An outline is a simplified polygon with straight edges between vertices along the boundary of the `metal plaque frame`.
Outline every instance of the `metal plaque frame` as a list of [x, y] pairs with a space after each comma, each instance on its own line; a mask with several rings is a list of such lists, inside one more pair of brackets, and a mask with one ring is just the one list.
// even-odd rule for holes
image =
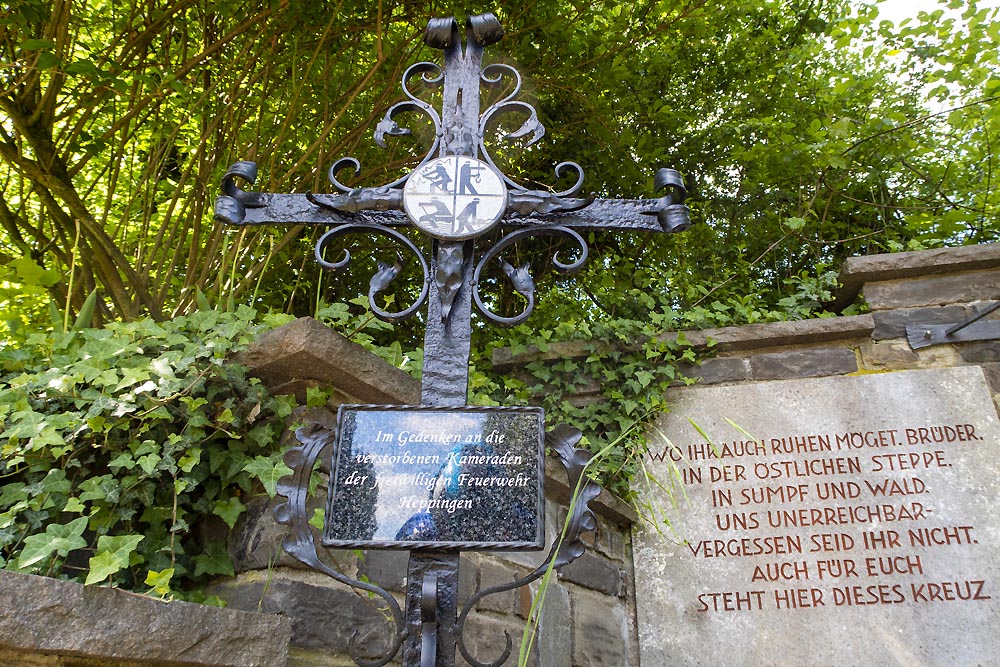
[[[331, 454], [329, 490], [322, 542], [325, 547], [361, 549], [406, 550], [423, 549], [445, 550], [536, 551], [544, 549], [545, 417], [543, 408], [476, 406], [452, 407], [352, 404], [339, 406], [336, 442]], [[438, 498], [428, 498], [429, 502], [444, 500], [448, 494], [457, 495], [460, 477], [448, 479], [449, 474], [458, 476], [463, 464], [455, 459], [455, 448], [494, 448], [488, 440], [475, 441], [470, 434], [478, 428], [486, 429], [489, 416], [534, 416], [533, 438], [524, 438], [517, 445], [535, 459], [518, 465], [528, 476], [526, 486], [534, 485], [534, 492], [517, 494], [524, 500], [530, 500], [534, 507], [502, 507], [504, 503], [493, 501], [494, 519], [488, 530], [502, 531], [504, 522], [519, 518], [533, 520], [534, 527], [532, 539], [509, 540], [497, 539], [428, 539], [424, 536], [434, 524], [432, 507], [418, 509], [407, 522], [389, 522], [389, 526], [403, 530], [412, 524], [411, 538], [392, 537], [342, 538], [342, 526], [332, 523], [346, 513], [359, 514], [358, 492], [343, 483], [352, 476], [361, 477], [350, 458], [356, 456], [374, 471], [374, 460], [385, 468], [408, 465], [423, 468], [423, 472], [403, 472], [415, 488], [423, 487]], [[384, 416], [387, 425], [394, 427], [405, 424], [409, 415], [438, 417], [442, 421], [457, 417], [469, 416], [481, 424], [465, 426], [462, 438], [453, 432], [445, 434], [438, 442], [416, 443], [423, 450], [418, 453], [383, 454], [372, 450], [390, 450], [400, 446], [397, 441], [378, 441], [379, 434], [366, 434], [362, 446], [365, 456], [357, 452], [358, 439], [355, 424], [348, 424], [360, 414]], [[467, 530], [480, 531], [486, 538], [488, 531], [482, 521], [474, 521], [475, 508], [457, 507], [447, 518], [451, 524], [462, 523]], [[374, 504], [370, 511], [385, 514], [387, 508]], [[497, 447], [496, 458], [502, 458], [502, 448]], [[432, 462], [420, 461], [420, 457], [438, 459]], [[413, 493], [399, 497], [414, 498], [421, 494]], [[462, 498], [452, 497], [445, 502], [453, 502]], [[502, 497], [505, 492], [502, 488], [497, 493]], [[510, 516], [518, 509], [523, 509], [515, 516]], [[405, 454], [413, 461], [407, 464]], [[471, 505], [473, 498], [465, 498]]]

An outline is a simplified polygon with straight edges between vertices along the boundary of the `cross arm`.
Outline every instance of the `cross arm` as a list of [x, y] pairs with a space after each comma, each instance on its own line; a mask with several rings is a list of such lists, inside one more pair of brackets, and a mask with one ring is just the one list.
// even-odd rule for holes
[[[394, 188], [362, 188], [343, 195], [280, 194], [243, 191], [236, 183], [237, 177], [252, 184], [256, 177], [256, 164], [247, 162], [233, 164], [223, 179], [223, 195], [217, 198], [215, 205], [215, 220], [231, 225], [264, 225], [273, 224], [330, 226], [351, 223], [379, 224], [386, 226], [402, 226], [411, 224], [401, 207], [401, 190]], [[689, 210], [684, 204], [686, 192], [679, 173], [671, 169], [659, 169], [655, 181], [656, 189], [665, 191], [664, 196], [657, 199], [560, 199], [543, 191], [512, 190], [507, 214], [501, 223], [506, 227], [521, 228], [557, 225], [577, 229], [614, 229], [656, 232], [680, 232], [690, 227]]]

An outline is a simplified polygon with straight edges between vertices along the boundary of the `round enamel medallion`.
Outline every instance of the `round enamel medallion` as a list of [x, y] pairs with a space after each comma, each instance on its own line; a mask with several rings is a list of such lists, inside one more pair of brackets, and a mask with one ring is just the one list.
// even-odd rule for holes
[[507, 189], [501, 177], [486, 163], [467, 156], [446, 156], [426, 163], [411, 174], [403, 190], [403, 207], [408, 216], [418, 228], [435, 238], [446, 240], [462, 240], [476, 237], [493, 227], [504, 214], [507, 203]]

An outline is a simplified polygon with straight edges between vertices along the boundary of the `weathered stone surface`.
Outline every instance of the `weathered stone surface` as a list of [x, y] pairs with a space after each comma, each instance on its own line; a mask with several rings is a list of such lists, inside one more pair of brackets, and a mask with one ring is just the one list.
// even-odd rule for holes
[[870, 282], [952, 273], [966, 271], [995, 269], [1000, 263], [1000, 243], [968, 246], [865, 256], [848, 258], [842, 266], [839, 279], [842, 286], [829, 308], [837, 313], [854, 301], [863, 286]]
[[804, 345], [868, 337], [874, 325], [870, 314], [845, 317], [836, 317], [758, 324], [665, 334], [663, 338], [673, 338], [681, 334], [692, 346], [701, 347], [713, 340], [717, 350], [727, 352], [793, 345]]
[[154, 599], [100, 587], [85, 587], [77, 583], [0, 571], [0, 649], [28, 654], [40, 653], [112, 661], [117, 665], [279, 667], [285, 667], [291, 630], [288, 620], [271, 615], [223, 609], [181, 602], [164, 603]]
[[291, 621], [291, 644], [298, 648], [348, 654], [352, 636], [356, 632], [355, 644], [363, 655], [373, 655], [386, 647], [385, 640], [395, 632], [389, 620], [379, 612], [378, 605], [384, 604], [379, 597], [372, 600], [330, 580], [329, 587], [289, 579], [237, 583], [229, 582], [213, 587], [212, 592], [226, 601], [231, 609], [258, 610], [264, 614], [277, 614]]
[[860, 347], [863, 367], [868, 370], [901, 370], [948, 367], [961, 364], [961, 360], [954, 345], [938, 345], [912, 350], [907, 341], [894, 339], [881, 341], [869, 341]]
[[750, 364], [753, 378], [757, 380], [766, 380], [814, 377], [852, 373], [858, 370], [856, 356], [852, 349], [831, 349], [801, 350], [751, 355]]
[[[504, 619], [491, 617], [474, 612], [468, 616], [465, 626], [464, 644], [471, 657], [479, 661], [487, 664], [499, 658], [503, 651], [506, 644], [506, 637], [509, 636], [511, 641], [511, 657], [503, 665], [517, 665], [517, 658], [524, 627], [519, 623], [513, 623]], [[469, 663], [465, 661], [460, 652], [456, 651], [456, 664], [461, 667], [466, 667]], [[530, 660], [527, 664], [537, 664]]]
[[965, 307], [952, 305], [938, 308], [921, 308], [880, 311], [872, 314], [875, 326], [871, 335], [872, 340], [882, 340], [906, 337], [906, 326], [911, 325], [949, 324], [964, 320], [968, 315], [968, 311]]
[[[811, 320], [790, 321], [742, 326], [683, 331], [664, 334], [663, 338], [672, 340], [681, 335], [691, 346], [704, 347], [712, 340], [717, 350], [727, 352], [775, 347], [867, 338], [875, 326], [870, 313], [855, 316], [823, 318]], [[530, 348], [522, 353], [515, 354], [508, 348], [495, 349], [492, 358], [493, 367], [502, 373], [534, 361], [553, 361], [584, 358], [592, 353], [596, 343], [574, 342], [549, 344], [544, 352], [536, 348]], [[718, 372], [725, 372], [722, 366]]]
[[276, 504], [284, 502], [283, 498], [269, 499], [265, 496], [258, 496], [248, 502], [246, 511], [241, 515], [228, 539], [228, 549], [236, 573], [279, 566], [292, 567], [305, 567], [282, 549], [282, 541], [288, 533], [289, 528], [274, 521], [273, 510]]
[[996, 340], [990, 341], [981, 341], [966, 343], [957, 346], [960, 355], [964, 361], [971, 363], [983, 363], [1000, 362], [1000, 341]]
[[572, 341], [549, 344], [544, 352], [534, 345], [530, 347], [522, 353], [514, 354], [511, 348], [496, 348], [492, 351], [491, 362], [494, 368], [501, 372], [506, 372], [533, 361], [554, 361], [587, 357], [593, 352], [595, 342]]
[[342, 654], [337, 654], [327, 651], [303, 649], [292, 647], [289, 651], [288, 667], [357, 667], [357, 663], [350, 657]]
[[[553, 580], [546, 589], [544, 604], [541, 611], [537, 641], [540, 667], [572, 667], [572, 625], [570, 595], [566, 588]], [[538, 586], [533, 584], [532, 588], [537, 596]]]
[[378, 585], [387, 591], [400, 592], [404, 591], [404, 583], [406, 575], [409, 553], [404, 551], [372, 550], [364, 552], [359, 568], [359, 570], [372, 582]]
[[[677, 537], [648, 531], [634, 537], [635, 585], [642, 664], [688, 667], [711, 665], [830, 667], [868, 667], [872, 665], [919, 665], [926, 667], [997, 664], [995, 628], [1000, 627], [1000, 520], [994, 502], [1000, 487], [1000, 421], [980, 367], [970, 366], [724, 386], [696, 386], [671, 391], [672, 409], [657, 425], [679, 448], [685, 499], [669, 512]], [[646, 467], [659, 479], [669, 478], [665, 461], [649, 460]], [[670, 501], [661, 495], [650, 500], [670, 509]]]
[[403, 371], [396, 368], [312, 318], [301, 318], [293, 322], [263, 334], [248, 349], [237, 356], [236, 361], [249, 367], [254, 375], [261, 378], [271, 389], [295, 392], [301, 403], [305, 401], [305, 387], [311, 382], [326, 387], [335, 387], [345, 402], [387, 404], [419, 404], [420, 382]]
[[611, 562], [588, 551], [572, 562], [559, 570], [559, 575], [561, 580], [579, 585], [612, 597], [622, 597], [626, 583], [621, 569]]
[[1000, 270], [992, 270], [946, 275], [865, 283], [864, 296], [871, 310], [920, 307], [973, 302], [1000, 298]]
[[[496, 562], [484, 561], [480, 568], [480, 576], [479, 587], [481, 591], [492, 587], [510, 583], [518, 578], [517, 574], [512, 568]], [[484, 611], [491, 611], [513, 615], [516, 611], [516, 597], [515, 592], [511, 590], [485, 596], [477, 605], [477, 609]]]
[[988, 385], [994, 394], [1000, 394], [1000, 363], [988, 363], [981, 366], [986, 377]]
[[919, 360], [918, 354], [912, 350], [906, 340], [886, 340], [881, 342], [871, 341], [867, 342], [861, 346], [862, 364], [866, 370], [900, 370], [914, 368]]
[[690, 378], [697, 378], [700, 384], [715, 384], [725, 382], [735, 382], [750, 379], [750, 369], [747, 360], [741, 357], [707, 359], [697, 364], [682, 364], [678, 369], [683, 376]]
[[[584, 593], [573, 597], [573, 667], [629, 667], [629, 662], [627, 618], [621, 608], [609, 608], [604, 600], [599, 596]], [[672, 664], [651, 662], [647, 664]]]

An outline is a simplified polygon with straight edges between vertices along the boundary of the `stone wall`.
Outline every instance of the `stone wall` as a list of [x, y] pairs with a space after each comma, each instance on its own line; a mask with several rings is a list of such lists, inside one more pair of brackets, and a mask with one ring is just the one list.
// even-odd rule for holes
[[283, 667], [286, 663], [291, 628], [288, 619], [182, 602], [166, 602], [122, 591], [0, 570], [0, 665], [54, 667]]
[[[365, 655], [378, 652], [393, 629], [367, 597], [302, 567], [280, 549], [280, 540], [286, 529], [274, 522], [271, 512], [274, 502], [261, 497], [252, 503], [232, 536], [231, 551], [238, 577], [220, 583], [211, 591], [228, 601], [229, 608], [280, 615], [292, 621], [289, 667], [340, 667], [354, 664], [349, 655], [352, 634], [358, 632], [354, 645]], [[544, 667], [625, 667], [637, 665], [630, 531], [636, 517], [631, 507], [605, 492], [590, 504], [598, 516], [599, 528], [589, 539], [591, 549], [563, 571], [548, 588], [535, 654]], [[335, 388], [334, 397], [325, 409], [312, 409], [297, 420], [333, 424], [335, 407], [341, 403], [418, 404], [419, 382], [307, 317], [265, 335], [239, 359], [275, 391], [296, 394], [303, 403], [307, 387]], [[536, 585], [529, 588], [501, 593], [481, 600], [466, 622], [465, 645], [481, 663], [496, 660], [505, 646], [505, 632], [513, 639], [513, 655], [505, 664], [514, 666]], [[478, 590], [518, 580], [534, 570], [547, 553], [469, 553], [463, 555], [460, 568], [459, 609]], [[360, 553], [330, 550], [336, 569], [351, 577], [370, 580], [393, 594], [402, 606], [408, 553], [376, 550]], [[564, 523], [570, 493], [563, 470], [553, 459], [546, 463], [546, 535], [550, 545]]]
[[[354, 631], [356, 646], [376, 648], [388, 633], [385, 620], [366, 597], [299, 566], [279, 549], [284, 528], [273, 523], [268, 500], [256, 499], [232, 536], [231, 552], [239, 574], [235, 579], [219, 582], [214, 591], [230, 601], [229, 609], [163, 602], [112, 590], [0, 571], [0, 664], [81, 667], [129, 667], [141, 665], [238, 665], [326, 667], [354, 665], [347, 653]], [[982, 367], [996, 403], [1000, 404], [1000, 344], [995, 340], [948, 343], [912, 350], [906, 338], [906, 325], [952, 323], [966, 319], [1000, 295], [1000, 244], [849, 259], [840, 275], [844, 287], [833, 306], [839, 309], [861, 298], [869, 311], [862, 315], [686, 332], [687, 339], [699, 345], [714, 339], [715, 356], [685, 371], [705, 384], [727, 384], [957, 366]], [[542, 667], [638, 667], [631, 529], [637, 519], [629, 506], [604, 493], [592, 506], [599, 514], [599, 528], [586, 555], [562, 571], [548, 590], [536, 650]], [[419, 399], [419, 382], [307, 318], [267, 335], [242, 357], [271, 388], [301, 396], [310, 385], [334, 389], [336, 402], [415, 404]], [[474, 657], [489, 662], [502, 651], [505, 631], [513, 637], [515, 656], [535, 587], [484, 599], [470, 615], [465, 640]], [[479, 589], [515, 580], [532, 570], [542, 554], [480, 554], [462, 556], [460, 603]], [[345, 574], [372, 580], [402, 599], [407, 554], [373, 550], [366, 553], [334, 552], [331, 557]], [[550, 461], [547, 470], [546, 532], [550, 539], [562, 524], [569, 492], [562, 472]], [[558, 345], [516, 356], [502, 349], [495, 353], [494, 365], [506, 373], [531, 360], [586, 356], [581, 344]], [[331, 410], [314, 410], [300, 418], [332, 423]]]
[[[855, 258], [846, 261], [839, 278], [843, 287], [830, 307], [837, 310], [858, 302], [866, 312], [861, 315], [683, 332], [686, 339], [713, 356], [682, 370], [690, 377], [698, 378], [700, 384], [729, 389], [763, 387], [774, 381], [845, 376], [891, 375], [899, 370], [981, 368], [994, 404], [1000, 410], [1000, 340], [953, 340], [940, 344], [913, 349], [906, 333], [919, 340], [924, 326], [962, 323], [1000, 299], [1000, 243], [968, 247]], [[514, 355], [508, 350], [495, 351], [493, 365], [505, 372], [516, 373], [519, 366], [530, 361], [576, 359], [583, 364], [588, 352], [581, 343], [551, 344], [546, 350]], [[1000, 311], [989, 314], [987, 331], [1000, 331]], [[683, 634], [685, 622], [697, 623], [697, 619], [685, 615], [680, 627], [675, 623], [665, 632]], [[600, 400], [596, 393], [576, 397], [579, 401]], [[674, 591], [667, 573], [663, 584], [668, 594]], [[816, 401], [815, 412], [823, 413], [822, 401]], [[701, 660], [711, 655], [710, 648], [705, 647]], [[760, 409], [771, 410], [778, 406], [764, 404]], [[772, 660], [762, 660], [759, 664], [777, 664]], [[651, 630], [664, 633], [662, 626]]]
[[[782, 322], [684, 332], [686, 339], [698, 348], [713, 340], [714, 356], [682, 371], [704, 384], [725, 384], [913, 369], [981, 365], [995, 393], [1000, 391], [1000, 340], [956, 342], [912, 350], [906, 335], [906, 325], [950, 324], [963, 321], [1000, 298], [1000, 243], [974, 246], [852, 258], [846, 261], [839, 276], [842, 288], [830, 306], [838, 311], [859, 300], [869, 311], [862, 315]], [[534, 350], [515, 356], [505, 349], [494, 351], [494, 367], [511, 373], [521, 364], [540, 359], [584, 358], [589, 353], [578, 343], [551, 344], [544, 354]], [[987, 317], [991, 320], [1000, 320], [1000, 310]]]
[[[286, 529], [272, 520], [273, 502], [262, 496], [248, 502], [248, 509], [230, 538], [230, 551], [238, 576], [218, 582], [211, 591], [229, 602], [226, 609], [159, 600], [110, 589], [0, 571], [0, 665], [59, 667], [336, 667], [355, 664], [349, 655], [352, 638], [363, 653], [377, 651], [393, 630], [365, 594], [353, 591], [320, 574], [305, 569], [280, 549]], [[560, 574], [548, 589], [535, 654], [546, 667], [603, 667], [637, 665], [630, 544], [631, 508], [606, 493], [591, 503], [600, 525], [586, 554]], [[418, 404], [419, 382], [308, 317], [266, 334], [239, 358], [275, 392], [296, 394], [304, 404], [308, 387], [334, 389], [329, 406], [300, 411], [295, 420], [333, 425], [338, 403]], [[487, 663], [500, 655], [508, 632], [513, 640], [513, 655], [505, 664], [514, 665], [535, 587], [483, 598], [468, 620], [464, 643], [476, 658]], [[544, 553], [497, 554], [467, 553], [461, 561], [460, 606], [476, 591], [524, 577], [544, 559]], [[402, 605], [408, 553], [331, 551], [331, 559], [340, 571], [355, 578], [365, 578], [389, 590]], [[563, 524], [570, 494], [564, 472], [554, 461], [546, 461], [546, 534], [550, 543]]]

